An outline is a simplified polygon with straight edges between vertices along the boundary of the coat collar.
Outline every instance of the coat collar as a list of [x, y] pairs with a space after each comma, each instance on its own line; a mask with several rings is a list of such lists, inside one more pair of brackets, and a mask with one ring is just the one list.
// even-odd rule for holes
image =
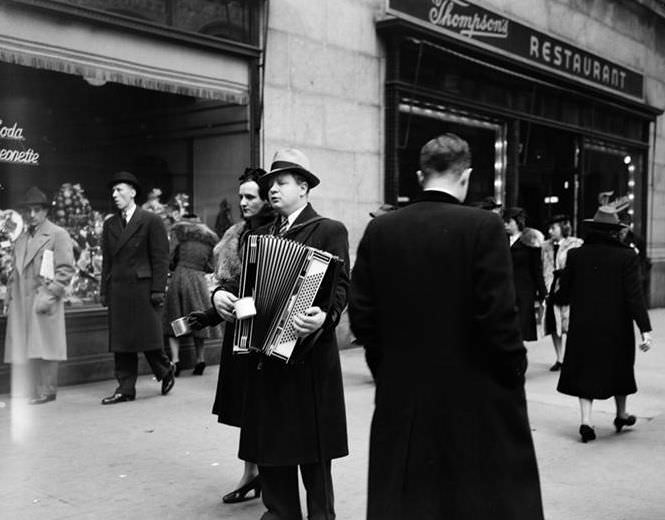
[[24, 232], [16, 244], [16, 266], [20, 273], [32, 261], [39, 251], [49, 240], [53, 233], [54, 225], [47, 219], [40, 227], [36, 229], [34, 237], [30, 237], [28, 231]]
[[112, 249], [112, 254], [115, 255], [124, 245], [140, 228], [145, 220], [147, 211], [137, 206], [133, 215], [127, 224], [123, 229], [121, 222], [122, 217], [118, 214], [114, 215], [110, 224], [113, 230], [118, 237], [118, 241]]
[[[310, 203], [308, 203], [296, 219], [291, 227], [286, 232], [283, 236], [287, 237], [311, 223], [320, 220], [322, 217], [314, 210]], [[270, 233], [273, 234], [279, 225], [279, 215], [272, 224]]]
[[442, 202], [447, 203], [456, 204], [460, 205], [461, 203], [457, 198], [453, 196], [448, 193], [436, 190], [425, 190], [419, 194], [414, 202]]

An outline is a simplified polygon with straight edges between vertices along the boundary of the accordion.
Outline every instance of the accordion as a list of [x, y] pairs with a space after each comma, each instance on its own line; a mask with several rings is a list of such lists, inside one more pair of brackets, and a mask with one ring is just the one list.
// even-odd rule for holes
[[293, 317], [311, 307], [327, 274], [330, 282], [325, 284], [330, 290], [329, 298], [333, 293], [337, 277], [342, 261], [332, 254], [289, 240], [269, 235], [250, 235], [246, 243], [242, 258], [238, 298], [253, 298], [256, 314], [244, 319], [237, 317], [234, 333], [233, 350], [236, 354], [256, 351], [288, 362], [299, 340], [293, 325]]

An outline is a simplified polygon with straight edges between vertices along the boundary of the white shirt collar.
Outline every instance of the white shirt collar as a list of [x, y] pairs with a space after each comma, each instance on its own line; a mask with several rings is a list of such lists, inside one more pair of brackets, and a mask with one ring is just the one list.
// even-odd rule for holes
[[304, 205], [287, 216], [287, 225], [286, 230], [290, 229], [295, 221], [305, 208], [308, 205], [306, 204]]
[[130, 205], [123, 212], [126, 222], [129, 223], [137, 207], [138, 206], [134, 203], [130, 203]]
[[512, 247], [516, 241], [520, 238], [522, 233], [521, 232], [514, 235], [512, 235], [508, 238], [510, 238], [510, 246]]

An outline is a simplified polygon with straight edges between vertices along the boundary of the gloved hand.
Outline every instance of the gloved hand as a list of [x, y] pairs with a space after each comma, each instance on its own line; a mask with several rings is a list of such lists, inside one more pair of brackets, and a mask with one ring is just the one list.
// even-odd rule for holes
[[187, 322], [192, 330], [200, 330], [210, 325], [208, 321], [207, 315], [202, 311], [193, 311], [187, 315]]
[[161, 292], [152, 292], [150, 297], [151, 303], [154, 307], [161, 307], [164, 305], [165, 301], [165, 293]]

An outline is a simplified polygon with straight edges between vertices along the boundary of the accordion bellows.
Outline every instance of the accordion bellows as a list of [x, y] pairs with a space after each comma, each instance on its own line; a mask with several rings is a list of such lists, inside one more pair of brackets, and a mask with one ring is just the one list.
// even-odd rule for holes
[[269, 235], [253, 235], [248, 238], [243, 254], [238, 295], [241, 298], [252, 297], [256, 308], [256, 315], [236, 322], [233, 347], [235, 353], [246, 353], [252, 350], [259, 351], [268, 356], [274, 356], [288, 362], [298, 342], [292, 318], [312, 306], [329, 267], [336, 257], [326, 252], [289, 240]]

